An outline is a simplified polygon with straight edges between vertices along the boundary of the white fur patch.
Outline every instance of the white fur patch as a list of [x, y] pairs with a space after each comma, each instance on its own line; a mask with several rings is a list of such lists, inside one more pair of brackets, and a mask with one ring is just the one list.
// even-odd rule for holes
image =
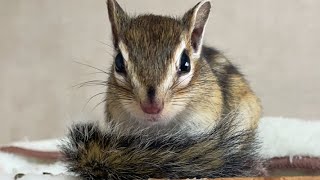
[[[120, 41], [119, 44], [119, 48], [122, 55], [126, 63], [128, 63], [129, 55], [129, 53], [125, 44]], [[123, 76], [120, 74], [116, 72], [114, 73], [115, 75], [115, 77], [118, 84], [123, 85], [124, 85], [126, 81], [124, 77], [125, 76]]]
[[123, 76], [120, 74], [116, 72], [113, 74], [115, 74], [116, 82], [120, 85], [124, 85], [126, 81], [124, 77], [125, 76]]
[[183, 87], [188, 85], [190, 82], [193, 76], [193, 72], [192, 70], [188, 73], [184, 74], [179, 77], [179, 86]]
[[186, 46], [186, 45], [185, 41], [182, 41], [177, 47], [174, 53], [174, 57], [175, 63], [171, 64], [172, 65], [168, 67], [167, 72], [168, 72], [167, 75], [162, 84], [160, 87], [162, 87], [164, 91], [168, 90], [172, 85], [175, 77], [176, 77], [178, 69], [179, 69], [180, 64], [180, 60], [182, 52], [185, 50]]
[[127, 47], [124, 43], [120, 41], [119, 44], [119, 48], [122, 55], [126, 62], [127, 60], [128, 62], [129, 57], [129, 53]]
[[178, 46], [175, 52], [174, 56], [176, 64], [176, 67], [179, 67], [180, 63], [180, 59], [183, 51], [185, 50], [186, 46], [186, 45], [185, 41], [182, 41]]

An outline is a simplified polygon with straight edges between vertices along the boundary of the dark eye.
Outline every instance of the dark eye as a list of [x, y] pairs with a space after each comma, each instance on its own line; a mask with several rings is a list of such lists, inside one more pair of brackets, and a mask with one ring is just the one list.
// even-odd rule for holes
[[121, 53], [119, 53], [115, 58], [115, 68], [116, 72], [120, 73], [124, 73], [126, 72], [125, 68], [124, 59]]
[[184, 51], [181, 56], [179, 69], [179, 73], [186, 73], [190, 72], [191, 67], [190, 60], [189, 56], [187, 55], [185, 51]]

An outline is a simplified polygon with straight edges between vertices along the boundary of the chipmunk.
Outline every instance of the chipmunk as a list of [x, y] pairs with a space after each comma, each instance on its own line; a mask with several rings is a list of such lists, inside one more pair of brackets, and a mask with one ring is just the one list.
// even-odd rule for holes
[[107, 0], [107, 4], [113, 37], [114, 53], [114, 60], [108, 80], [105, 111], [106, 115], [105, 124], [101, 126], [89, 123], [73, 125], [68, 134], [69, 142], [62, 146], [62, 151], [66, 159], [69, 170], [87, 179], [137, 179], [160, 178], [208, 178], [238, 176], [255, 176], [260, 163], [255, 140], [255, 132], [261, 113], [261, 107], [258, 99], [243, 76], [233, 64], [221, 53], [217, 50], [203, 45], [204, 34], [211, 7], [210, 1], [205, 0], [197, 4], [180, 18], [175, 18], [150, 14], [135, 16], [129, 16], [115, 0]]
[[131, 17], [113, 0], [109, 0], [107, 4], [112, 31], [115, 57], [109, 76], [106, 100], [106, 121], [112, 121], [121, 122], [124, 130], [130, 127], [137, 129], [149, 127], [155, 127], [155, 129], [168, 129], [173, 128], [182, 130], [189, 134], [210, 131], [216, 123], [232, 113], [242, 115], [242, 123], [245, 129], [256, 128], [261, 114], [261, 107], [258, 99], [243, 76], [238, 70], [225, 56], [215, 49], [203, 45], [204, 34], [211, 7], [210, 1], [202, 1], [185, 13], [183, 17], [179, 19], [148, 14], [135, 17]]

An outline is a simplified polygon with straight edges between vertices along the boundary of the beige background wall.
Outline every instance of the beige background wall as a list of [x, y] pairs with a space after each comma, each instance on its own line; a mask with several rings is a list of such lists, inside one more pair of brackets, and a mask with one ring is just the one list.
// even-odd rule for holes
[[[108, 45], [111, 45], [109, 25], [107, 21], [107, 13], [104, 0], [0, 0], [0, 143], [6, 143], [14, 140], [51, 138], [64, 135], [66, 125], [75, 120], [90, 118], [95, 119], [102, 118], [102, 104], [93, 110], [91, 109], [101, 100], [102, 96], [96, 98], [85, 106], [87, 100], [96, 93], [105, 91], [102, 87], [74, 88], [73, 85], [91, 79], [106, 79], [105, 75], [93, 74], [90, 68], [73, 63], [77, 60], [106, 70], [110, 63], [112, 50]], [[319, 22], [320, 14], [320, 0], [213, 0], [213, 10], [206, 34], [206, 43], [217, 47], [222, 50], [237, 64], [248, 77], [253, 87], [262, 100], [266, 116], [281, 116], [311, 119], [320, 119], [320, 86], [319, 81], [320, 51], [320, 26]], [[194, 5], [198, 1], [190, 0], [118, 0], [127, 11], [139, 13], [146, 12], [153, 12], [160, 14], [180, 15], [186, 10]]]

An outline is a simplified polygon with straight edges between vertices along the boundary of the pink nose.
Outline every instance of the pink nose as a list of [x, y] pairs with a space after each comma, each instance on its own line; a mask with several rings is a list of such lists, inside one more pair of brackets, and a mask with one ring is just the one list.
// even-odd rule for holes
[[158, 114], [162, 111], [163, 107], [162, 103], [141, 103], [140, 105], [142, 110], [146, 113], [149, 114]]

